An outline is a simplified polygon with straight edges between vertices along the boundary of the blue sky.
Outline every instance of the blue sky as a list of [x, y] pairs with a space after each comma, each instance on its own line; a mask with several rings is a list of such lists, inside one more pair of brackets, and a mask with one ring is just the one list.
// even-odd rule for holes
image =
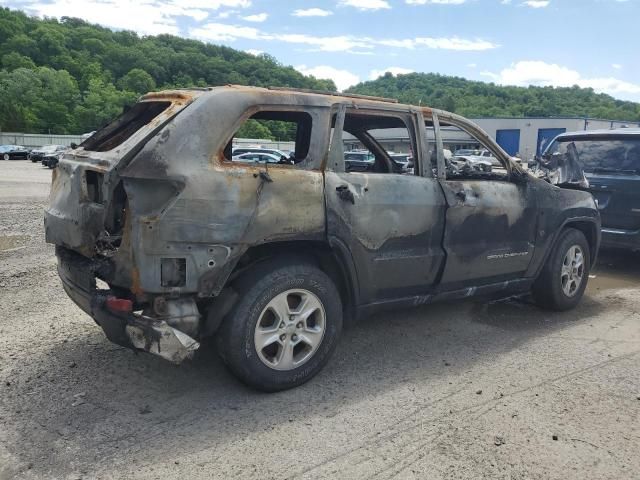
[[256, 54], [265, 52], [303, 72], [334, 80], [341, 89], [385, 72], [433, 72], [510, 85], [545, 85], [564, 86], [576, 84], [611, 94], [617, 98], [640, 101], [640, 58], [637, 32], [640, 25], [640, 0], [138, 0], [0, 0], [1, 5], [23, 10], [33, 15], [57, 17], [74, 16], [117, 29], [130, 29], [142, 34], [168, 33], [229, 46]]

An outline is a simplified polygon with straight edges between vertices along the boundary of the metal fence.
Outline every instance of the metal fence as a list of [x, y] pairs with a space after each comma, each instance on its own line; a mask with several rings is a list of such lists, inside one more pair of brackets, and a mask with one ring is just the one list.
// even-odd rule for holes
[[295, 142], [275, 141], [271, 140], [259, 139], [250, 139], [234, 138], [233, 143], [233, 148], [242, 147], [257, 147], [275, 149], [280, 150], [291, 151], [295, 150]]
[[31, 134], [11, 132], [0, 132], [0, 145], [21, 145], [27, 147], [39, 147], [43, 145], [53, 144], [69, 146], [72, 142], [78, 144], [82, 142], [82, 135], [67, 135], [45, 134]]

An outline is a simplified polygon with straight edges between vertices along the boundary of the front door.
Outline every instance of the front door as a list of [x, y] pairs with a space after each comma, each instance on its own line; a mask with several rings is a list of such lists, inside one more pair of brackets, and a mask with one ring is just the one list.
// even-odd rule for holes
[[[441, 282], [443, 289], [447, 290], [493, 283], [522, 277], [526, 271], [533, 255], [537, 220], [535, 195], [531, 183], [523, 179], [513, 179], [503, 154], [497, 150], [493, 144], [485, 142], [462, 124], [455, 124], [460, 121], [455, 119], [441, 121], [436, 117], [433, 122], [438, 124], [436, 135], [440, 148], [443, 135], [450, 134], [453, 129], [459, 129], [473, 138], [502, 162], [502, 166], [493, 166], [490, 172], [472, 169], [453, 158], [453, 164], [441, 174], [441, 183], [448, 205], [445, 224], [444, 245], [447, 258]], [[439, 125], [448, 126], [441, 135]]]
[[[444, 255], [442, 248], [445, 202], [437, 179], [432, 178], [431, 170], [420, 168], [425, 142], [424, 130], [417, 130], [416, 114], [401, 112], [356, 111], [341, 106], [337, 112], [327, 168], [325, 172], [325, 189], [328, 235], [346, 245], [350, 251], [357, 271], [361, 304], [390, 299], [414, 296], [426, 293], [436, 280], [442, 266]], [[403, 170], [395, 167], [389, 156], [390, 146], [382, 142], [387, 133], [396, 135], [401, 130], [411, 140], [415, 169]], [[370, 152], [375, 159], [365, 172], [344, 172], [344, 139], [349, 139], [352, 144], [354, 136], [360, 143], [361, 151]]]

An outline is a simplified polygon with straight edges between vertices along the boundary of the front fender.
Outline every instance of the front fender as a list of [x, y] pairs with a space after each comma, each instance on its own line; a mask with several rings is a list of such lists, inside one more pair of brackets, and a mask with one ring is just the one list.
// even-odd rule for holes
[[579, 190], [559, 188], [541, 180], [536, 180], [536, 188], [538, 199], [538, 228], [536, 238], [536, 249], [527, 273], [527, 277], [536, 277], [552, 251], [562, 230], [572, 225], [585, 232], [591, 247], [591, 264], [595, 263], [600, 243], [600, 232], [601, 224], [599, 212], [591, 193]]

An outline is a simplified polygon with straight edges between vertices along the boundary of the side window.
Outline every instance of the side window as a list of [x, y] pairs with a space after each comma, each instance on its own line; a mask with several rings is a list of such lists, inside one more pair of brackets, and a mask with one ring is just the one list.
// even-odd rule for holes
[[387, 114], [364, 113], [347, 110], [344, 122], [343, 137], [345, 172], [354, 172], [379, 173], [414, 175], [414, 153], [416, 149], [415, 135], [410, 116]]
[[447, 179], [508, 180], [508, 170], [492, 151], [490, 147], [462, 128], [440, 121], [440, 134], [442, 139]]
[[[225, 161], [252, 163], [259, 162], [265, 162], [279, 164], [302, 165], [308, 161], [312, 137], [313, 119], [309, 113], [298, 111], [273, 111], [263, 110], [254, 114], [243, 123], [226, 146], [224, 152]], [[240, 147], [234, 148], [234, 143], [239, 143], [242, 139], [242, 145], [255, 144], [255, 147]]]

